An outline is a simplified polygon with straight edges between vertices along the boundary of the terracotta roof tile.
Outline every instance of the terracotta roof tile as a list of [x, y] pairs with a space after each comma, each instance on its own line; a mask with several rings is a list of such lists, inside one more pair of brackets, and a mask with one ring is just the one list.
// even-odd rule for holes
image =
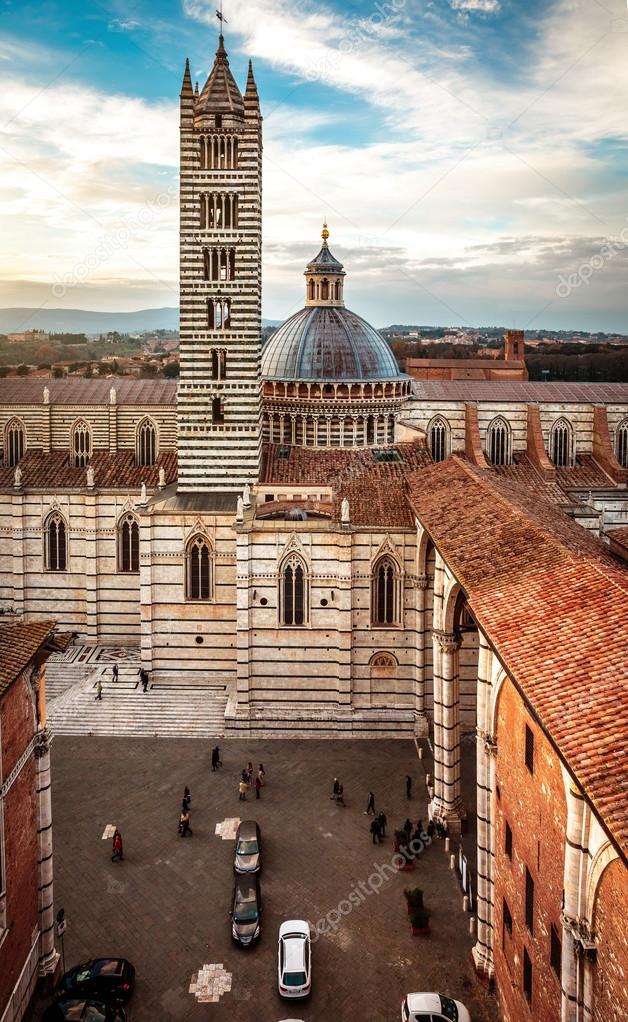
[[[167, 484], [177, 479], [177, 452], [162, 452], [153, 466], [136, 466], [134, 451], [124, 450], [114, 454], [104, 451], [95, 450], [90, 460], [90, 465], [94, 469], [95, 485], [99, 488], [140, 488], [143, 481], [149, 488], [157, 486], [160, 466], [164, 467]], [[59, 450], [48, 453], [30, 448], [20, 462], [23, 488], [53, 489], [74, 488], [83, 489], [86, 485], [86, 469], [71, 467], [68, 452]], [[0, 489], [13, 487], [15, 468], [0, 467]]]
[[54, 628], [54, 621], [47, 620], [28, 623], [12, 623], [0, 624], [0, 696], [7, 691], [11, 684], [28, 664], [52, 633]]
[[[440, 400], [461, 401], [564, 403], [628, 403], [628, 383], [573, 383], [494, 380], [490, 381], [415, 381], [413, 383], [413, 394], [416, 399], [436, 402]], [[492, 362], [488, 367], [494, 367]]]
[[46, 386], [50, 393], [50, 403], [68, 405], [108, 405], [110, 401], [110, 388], [115, 387], [117, 405], [174, 405], [176, 401], [177, 382], [161, 379], [139, 379], [128, 377], [102, 377], [91, 379], [73, 377], [61, 379], [49, 378], [16, 377], [0, 379], [0, 405], [14, 405], [43, 404], [43, 391]]
[[598, 540], [550, 503], [490, 472], [481, 472], [456, 457], [413, 474], [410, 479], [412, 500], [418, 516], [468, 595], [469, 605], [507, 669], [615, 841], [625, 852], [628, 841], [628, 769], [625, 756], [628, 722], [628, 573]]

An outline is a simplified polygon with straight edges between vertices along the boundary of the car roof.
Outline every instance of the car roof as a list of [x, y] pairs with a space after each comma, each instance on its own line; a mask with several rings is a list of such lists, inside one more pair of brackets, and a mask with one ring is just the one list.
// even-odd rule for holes
[[412, 1012], [441, 1012], [441, 1002], [439, 993], [412, 993], [407, 995], [407, 1003], [408, 1009]]
[[237, 896], [239, 901], [251, 901], [257, 898], [259, 888], [258, 885], [258, 878], [256, 874], [236, 874], [234, 889], [234, 896]]
[[302, 937], [310, 935], [310, 931], [309, 922], [302, 920], [288, 920], [280, 925], [279, 932], [279, 938], [281, 939], [291, 935], [301, 936]]
[[258, 837], [259, 831], [258, 825], [255, 821], [248, 820], [240, 822], [237, 835], [239, 839], [246, 840], [254, 839]]

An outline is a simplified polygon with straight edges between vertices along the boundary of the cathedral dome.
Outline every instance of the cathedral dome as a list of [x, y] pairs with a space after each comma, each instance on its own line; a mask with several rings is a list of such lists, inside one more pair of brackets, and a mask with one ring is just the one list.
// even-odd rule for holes
[[262, 350], [262, 377], [269, 380], [285, 380], [366, 381], [398, 379], [401, 375], [394, 356], [383, 337], [361, 317], [340, 305], [310, 305], [293, 315], [281, 325]]

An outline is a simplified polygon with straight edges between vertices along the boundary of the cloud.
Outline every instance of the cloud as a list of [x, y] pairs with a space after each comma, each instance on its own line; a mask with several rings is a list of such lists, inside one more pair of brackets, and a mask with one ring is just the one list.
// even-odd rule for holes
[[449, 0], [451, 8], [457, 11], [489, 13], [496, 13], [500, 11], [501, 7], [501, 0]]
[[140, 26], [140, 22], [132, 19], [113, 19], [108, 25], [108, 29], [111, 31], [131, 31]]

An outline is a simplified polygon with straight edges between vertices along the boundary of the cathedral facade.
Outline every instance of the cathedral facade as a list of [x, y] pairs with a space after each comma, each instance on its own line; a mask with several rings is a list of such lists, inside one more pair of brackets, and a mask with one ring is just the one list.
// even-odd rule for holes
[[[242, 93], [232, 76], [222, 38], [204, 89], [194, 91], [187, 66], [181, 93], [181, 380], [0, 380], [3, 459], [0, 474], [0, 610], [28, 622], [51, 616], [81, 644], [141, 647], [141, 662], [155, 684], [227, 687], [225, 730], [232, 735], [427, 736], [435, 750], [430, 813], [447, 821], [453, 834], [463, 825], [460, 744], [465, 732], [476, 736], [478, 792], [478, 939], [474, 953], [479, 971], [505, 979], [526, 953], [522, 982], [504, 994], [504, 1018], [520, 1019], [533, 969], [542, 972], [547, 948], [517, 929], [521, 909], [502, 838], [525, 814], [517, 770], [536, 778], [526, 806], [554, 803], [556, 877], [536, 876], [548, 908], [544, 933], [555, 927], [562, 949], [549, 1018], [592, 1019], [596, 979], [594, 948], [610, 962], [600, 1003], [621, 1003], [622, 979], [612, 968], [612, 903], [618, 887], [625, 893], [626, 819], [612, 792], [625, 790], [625, 767], [612, 752], [626, 735], [626, 621], [628, 617], [628, 386], [528, 382], [524, 379], [412, 380], [400, 371], [383, 337], [344, 303], [350, 277], [330, 249], [328, 228], [305, 271], [304, 305], [261, 347], [261, 203], [262, 117], [252, 68]], [[517, 954], [499, 937], [508, 927]]]

